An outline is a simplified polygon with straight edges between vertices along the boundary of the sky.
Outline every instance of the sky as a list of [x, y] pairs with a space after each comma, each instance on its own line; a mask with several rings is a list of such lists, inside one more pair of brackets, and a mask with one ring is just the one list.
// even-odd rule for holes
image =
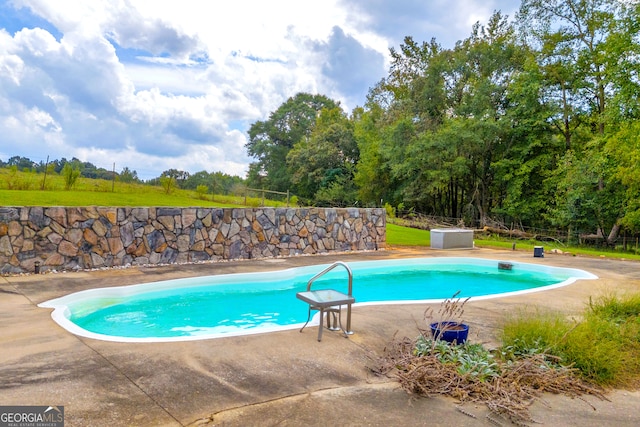
[[456, 41], [469, 37], [474, 22], [485, 23], [496, 9], [513, 18], [520, 2], [509, 0], [240, 0], [229, 1], [195, 0], [0, 0], [0, 161], [15, 156], [27, 157], [36, 162], [74, 157], [107, 170], [129, 168], [145, 181], [159, 176], [166, 170], [221, 172], [244, 177], [251, 161], [245, 146], [250, 125], [265, 119], [290, 97], [300, 92], [325, 95], [335, 100], [348, 112], [365, 103], [367, 91], [388, 74], [390, 47], [398, 48], [407, 35], [419, 42], [435, 39], [445, 48], [452, 48]]

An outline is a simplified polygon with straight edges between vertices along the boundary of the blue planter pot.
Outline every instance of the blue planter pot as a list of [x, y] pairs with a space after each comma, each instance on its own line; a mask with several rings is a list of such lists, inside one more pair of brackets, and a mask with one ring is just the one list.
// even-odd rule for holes
[[439, 339], [451, 343], [464, 344], [468, 337], [469, 327], [467, 324], [450, 321], [445, 322], [435, 322], [430, 324], [432, 334], [435, 339]]

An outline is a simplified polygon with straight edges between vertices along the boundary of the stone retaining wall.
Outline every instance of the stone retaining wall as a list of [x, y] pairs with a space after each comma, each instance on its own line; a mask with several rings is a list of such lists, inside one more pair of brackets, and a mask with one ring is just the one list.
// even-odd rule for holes
[[5, 274], [53, 270], [73, 270], [132, 265], [164, 264], [314, 254], [338, 251], [373, 250], [383, 246], [386, 240], [386, 219], [384, 209], [280, 208], [235, 209], [227, 208], [175, 208], [167, 207], [133, 208], [99, 207], [0, 207], [0, 273]]

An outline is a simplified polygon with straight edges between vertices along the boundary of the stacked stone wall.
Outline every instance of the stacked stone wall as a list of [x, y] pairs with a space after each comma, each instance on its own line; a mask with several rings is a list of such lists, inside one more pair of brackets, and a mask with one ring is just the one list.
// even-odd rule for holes
[[151, 265], [256, 258], [262, 258], [349, 251], [373, 250], [383, 246], [386, 240], [386, 221], [384, 209], [276, 208], [234, 209], [230, 208], [118, 207], [0, 207], [0, 273], [5, 274], [55, 270], [60, 271], [136, 265]]

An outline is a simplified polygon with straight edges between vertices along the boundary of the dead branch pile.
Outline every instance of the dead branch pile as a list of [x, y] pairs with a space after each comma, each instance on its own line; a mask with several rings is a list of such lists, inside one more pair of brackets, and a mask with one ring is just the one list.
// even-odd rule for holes
[[423, 396], [443, 395], [452, 397], [463, 403], [484, 403], [490, 411], [489, 420], [497, 424], [501, 424], [498, 419], [507, 420], [517, 425], [525, 425], [536, 422], [531, 416], [529, 406], [544, 393], [562, 394], [579, 398], [583, 395], [592, 395], [606, 401], [603, 390], [582, 381], [571, 368], [552, 366], [548, 355], [536, 354], [510, 362], [500, 362], [500, 375], [490, 380], [482, 381], [467, 374], [460, 374], [456, 366], [450, 363], [444, 364], [434, 355], [418, 356], [414, 355], [415, 341], [405, 338], [401, 340], [394, 339], [371, 370], [380, 375], [394, 375], [407, 392]]
[[481, 229], [477, 231], [492, 234], [496, 234], [505, 237], [517, 239], [535, 239], [538, 237], [536, 234], [528, 233], [524, 231], [517, 229], [506, 229], [486, 226]]

